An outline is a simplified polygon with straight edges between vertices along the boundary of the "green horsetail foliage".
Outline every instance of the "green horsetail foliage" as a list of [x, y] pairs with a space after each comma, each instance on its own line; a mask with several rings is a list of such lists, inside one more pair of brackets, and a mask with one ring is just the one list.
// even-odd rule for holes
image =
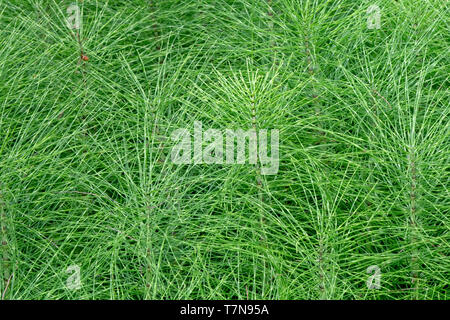
[[[449, 53], [449, 2], [440, 0], [216, 0], [194, 1], [168, 0], [126, 0], [118, 1], [0, 0], [0, 299], [448, 299], [450, 278]], [[279, 162], [275, 174], [266, 174], [259, 156], [252, 161], [209, 163], [202, 161], [176, 164], [172, 159], [174, 131], [186, 128], [191, 134], [188, 143], [205, 157], [208, 141], [195, 145], [193, 129], [196, 122], [225, 136], [227, 131], [268, 132], [267, 156], [274, 155], [269, 136], [278, 133]], [[252, 156], [248, 143], [243, 140], [246, 156]]]

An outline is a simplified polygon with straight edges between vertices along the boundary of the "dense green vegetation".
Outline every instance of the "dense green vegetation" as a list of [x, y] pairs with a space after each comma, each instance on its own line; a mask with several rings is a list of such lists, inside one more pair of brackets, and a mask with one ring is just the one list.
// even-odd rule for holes
[[[211, 0], [199, 1], [165, 0], [78, 1], [83, 22], [79, 31], [66, 27], [68, 1], [46, 0], [0, 0], [0, 218], [1, 225], [0, 296], [5, 299], [448, 299], [450, 278], [449, 161], [449, 5], [444, 0]], [[277, 175], [262, 175], [259, 166], [220, 164], [175, 165], [171, 160], [171, 133], [178, 128], [192, 129], [194, 121], [201, 121], [206, 128], [278, 129], [280, 133], [280, 166]], [[372, 4], [380, 6], [380, 28], [367, 28], [367, 9]], [[80, 288], [68, 288], [69, 266], [79, 266], [81, 278]], [[375, 265], [381, 272], [380, 289], [369, 289], [366, 282], [373, 274], [366, 271]]]

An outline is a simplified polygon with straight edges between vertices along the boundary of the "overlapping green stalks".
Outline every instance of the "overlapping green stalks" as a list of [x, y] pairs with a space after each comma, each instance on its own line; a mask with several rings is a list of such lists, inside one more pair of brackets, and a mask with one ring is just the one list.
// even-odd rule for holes
[[[450, 260], [449, 182], [448, 5], [445, 1], [264, 0], [156, 1], [78, 1], [83, 18], [79, 41], [65, 24], [68, 1], [0, 1], [0, 215], [1, 221], [0, 296], [7, 299], [448, 299]], [[176, 165], [171, 162], [171, 133], [178, 128], [192, 128], [195, 120], [215, 129], [278, 129], [280, 133], [280, 167], [277, 175], [261, 176], [256, 165]], [[367, 29], [366, 9], [375, 3], [381, 8], [381, 28]], [[67, 268], [75, 265], [80, 267], [81, 287], [67, 286]], [[378, 267], [381, 276], [379, 289], [367, 285], [372, 265]], [[86, 57], [80, 60], [80, 42]]]

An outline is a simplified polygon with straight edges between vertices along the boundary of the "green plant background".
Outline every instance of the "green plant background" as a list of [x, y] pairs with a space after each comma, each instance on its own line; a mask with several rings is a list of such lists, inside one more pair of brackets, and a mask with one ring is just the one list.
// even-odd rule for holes
[[[81, 42], [66, 25], [68, 1], [44, 0], [0, 0], [0, 216], [1, 220], [0, 295], [5, 299], [448, 299], [450, 278], [449, 163], [449, 1], [437, 0], [208, 0], [204, 1], [164, 0], [78, 1], [82, 15]], [[193, 128], [193, 121], [202, 121], [204, 127], [276, 129], [280, 130], [280, 167], [277, 175], [263, 176], [255, 165], [174, 165], [170, 160], [170, 133], [179, 128]], [[381, 9], [381, 29], [368, 29], [366, 9], [376, 3]], [[366, 268], [375, 265], [381, 269], [381, 288], [368, 290]], [[68, 266], [81, 267], [81, 289], [67, 289]], [[89, 61], [80, 60], [80, 42]]]

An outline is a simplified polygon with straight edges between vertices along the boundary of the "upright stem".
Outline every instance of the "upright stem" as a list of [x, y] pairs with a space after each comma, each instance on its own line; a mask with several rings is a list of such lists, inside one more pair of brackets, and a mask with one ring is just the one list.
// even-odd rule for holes
[[85, 64], [84, 57], [86, 56], [85, 53], [79, 30], [77, 30], [76, 33], [76, 38], [79, 46], [80, 54], [79, 63], [83, 64], [82, 65], [82, 71], [83, 83], [85, 87], [86, 85], [86, 81], [85, 68]]
[[[159, 42], [160, 35], [159, 26], [158, 26], [156, 13], [157, 9], [155, 4], [153, 0], [149, 0], [151, 1], [149, 3], [152, 17], [153, 23], [154, 40], [156, 44], [156, 50], [158, 53], [161, 49], [161, 46]], [[164, 59], [162, 57], [159, 58], [159, 63], [162, 64]]]
[[[260, 164], [259, 154], [257, 154], [257, 160], [255, 165], [256, 169], [256, 183], [257, 181], [259, 200], [261, 204], [265, 201], [264, 200], [262, 190], [262, 184], [263, 186], [262, 180]], [[251, 101], [252, 115], [252, 126], [256, 133], [258, 135], [257, 128], [258, 130], [257, 123], [256, 106], [254, 93], [252, 93]], [[260, 210], [260, 219], [261, 227], [263, 231], [265, 230], [265, 222], [263, 212], [261, 208]], [[265, 233], [264, 231], [261, 236], [262, 239], [265, 240]]]
[[[268, 31], [272, 33], [274, 28], [273, 22], [272, 20], [274, 13], [272, 7], [272, 0], [267, 0], [268, 6], [268, 11], [267, 13], [269, 21], [268, 24], [270, 30]], [[270, 45], [273, 51], [273, 63], [277, 64], [276, 57], [276, 52], [275, 48], [276, 44], [274, 39], [271, 39], [270, 41]], [[271, 35], [270, 38], [273, 38]]]
[[1, 249], [0, 276], [0, 280], [3, 284], [0, 288], [1, 288], [0, 293], [2, 300], [5, 298], [11, 280], [12, 274], [11, 267], [10, 244], [10, 240], [8, 234], [10, 231], [8, 228], [8, 223], [1, 191], [0, 192], [0, 213], [1, 243]]
[[[325, 265], [324, 256], [327, 249], [323, 242], [322, 236], [323, 235], [319, 234], [320, 240], [319, 238], [318, 259], [319, 287], [320, 295], [322, 299], [325, 298], [326, 291], [325, 286]], [[307, 71], [310, 77], [314, 80], [316, 75], [314, 63], [311, 51], [311, 46], [310, 39], [306, 33], [304, 42], [306, 59], [307, 67]], [[319, 116], [321, 112], [318, 96], [314, 83], [311, 87], [311, 96], [313, 100], [314, 111], [316, 116]], [[319, 137], [318, 142], [320, 144], [322, 140], [321, 136], [324, 134], [320, 127], [321, 127], [319, 123], [319, 129], [316, 131]]]
[[409, 222], [411, 233], [411, 248], [412, 246], [411, 261], [412, 283], [416, 291], [419, 287], [418, 255], [417, 240], [417, 207], [416, 203], [417, 195], [417, 185], [416, 162], [415, 151], [413, 147], [410, 153], [409, 166], [410, 170], [411, 180], [410, 193], [409, 197], [410, 203], [410, 222]]

